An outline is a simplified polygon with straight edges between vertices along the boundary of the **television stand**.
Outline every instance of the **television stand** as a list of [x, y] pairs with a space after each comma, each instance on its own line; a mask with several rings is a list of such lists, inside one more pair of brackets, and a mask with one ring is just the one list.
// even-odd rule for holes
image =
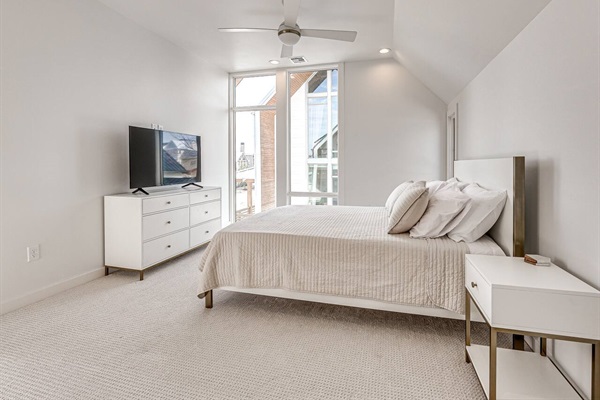
[[141, 192], [145, 194], [145, 195], [149, 195], [149, 193], [142, 188], [137, 188], [136, 190], [132, 192], [132, 194], [136, 194], [137, 192]]
[[201, 189], [204, 187], [195, 183], [189, 183], [182, 186], [182, 189], [187, 187], [190, 186], [195, 186]]

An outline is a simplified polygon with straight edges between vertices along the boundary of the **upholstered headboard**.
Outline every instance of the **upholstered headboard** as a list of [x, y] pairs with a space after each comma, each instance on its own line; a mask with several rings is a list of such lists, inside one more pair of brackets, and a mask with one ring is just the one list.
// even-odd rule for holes
[[503, 211], [498, 220], [488, 233], [508, 256], [524, 257], [525, 221], [525, 158], [521, 156], [509, 158], [471, 160], [454, 161], [454, 176], [464, 182], [474, 182], [487, 189], [502, 190], [507, 190], [507, 201]]

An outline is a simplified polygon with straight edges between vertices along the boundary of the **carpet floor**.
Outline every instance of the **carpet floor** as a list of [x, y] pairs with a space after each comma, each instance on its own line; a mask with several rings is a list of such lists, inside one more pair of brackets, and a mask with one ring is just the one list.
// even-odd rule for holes
[[[289, 300], [220, 291], [215, 291], [214, 308], [208, 311], [196, 296], [197, 268], [202, 249], [145, 272], [145, 281], [138, 281], [136, 272], [119, 271], [0, 317], [0, 399], [11, 399], [485, 399], [472, 366], [464, 361], [464, 323], [460, 321]], [[474, 343], [485, 343], [488, 332], [484, 324], [474, 323], [473, 328]], [[499, 343], [506, 348], [509, 338], [501, 335]]]

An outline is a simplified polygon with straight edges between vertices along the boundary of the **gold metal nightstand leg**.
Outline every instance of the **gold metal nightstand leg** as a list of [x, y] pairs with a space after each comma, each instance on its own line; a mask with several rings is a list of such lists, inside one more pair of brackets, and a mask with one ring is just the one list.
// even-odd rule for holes
[[494, 328], [490, 327], [490, 341], [489, 352], [490, 350], [489, 359], [490, 364], [489, 367], [489, 400], [496, 400], [496, 392], [497, 384], [496, 386], [497, 374], [497, 333]]
[[600, 342], [592, 343], [592, 397], [591, 395], [592, 400], [600, 400]]
[[467, 363], [471, 362], [467, 349], [467, 346], [471, 346], [471, 338], [470, 336], [471, 332], [471, 328], [470, 313], [471, 315], [470, 306], [471, 300], [470, 295], [467, 289], [465, 289], [465, 294], [466, 292], [465, 299], [465, 359]]
[[543, 337], [540, 337], [540, 355], [542, 356], [546, 356], [547, 354], [547, 339]]
[[515, 350], [519, 350], [523, 351], [525, 348], [525, 344], [524, 337], [523, 335], [513, 334], [512, 338], [513, 340], [513, 349]]

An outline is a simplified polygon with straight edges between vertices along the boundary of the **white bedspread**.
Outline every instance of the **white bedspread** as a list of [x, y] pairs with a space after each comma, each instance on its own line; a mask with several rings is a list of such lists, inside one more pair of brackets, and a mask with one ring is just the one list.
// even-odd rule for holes
[[[469, 252], [468, 244], [455, 242], [445, 237], [437, 239], [411, 239], [407, 234], [391, 235], [386, 233], [387, 213], [385, 207], [309, 206], [286, 206], [255, 215], [224, 228], [216, 234], [201, 259], [199, 293], [225, 286], [244, 288], [276, 288], [296, 291], [367, 299], [418, 306], [439, 307], [460, 313], [464, 313], [464, 255]], [[488, 238], [470, 247], [482, 252], [503, 255], [502, 250]]]

